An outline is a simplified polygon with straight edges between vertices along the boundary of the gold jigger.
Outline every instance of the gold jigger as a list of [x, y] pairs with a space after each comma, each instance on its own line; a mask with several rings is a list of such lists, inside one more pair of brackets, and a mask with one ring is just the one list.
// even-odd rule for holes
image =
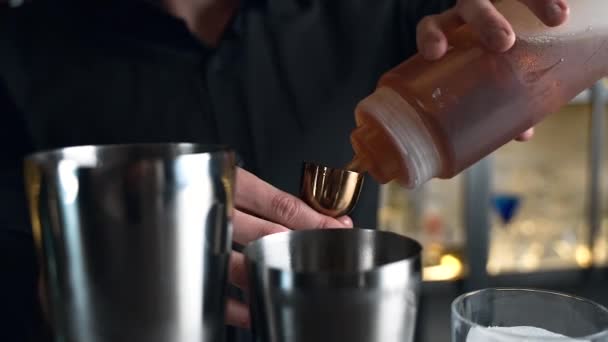
[[338, 217], [349, 214], [357, 203], [364, 179], [363, 174], [343, 169], [337, 169], [306, 162], [303, 166], [300, 193], [303, 200], [314, 209], [323, 214], [333, 217]]

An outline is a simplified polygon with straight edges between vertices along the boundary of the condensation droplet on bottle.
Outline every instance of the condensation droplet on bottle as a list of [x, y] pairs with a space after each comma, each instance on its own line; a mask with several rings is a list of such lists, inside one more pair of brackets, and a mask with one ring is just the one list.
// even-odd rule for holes
[[445, 105], [443, 101], [442, 100], [442, 92], [441, 88], [437, 88], [433, 91], [432, 96], [432, 97], [434, 101], [439, 107], [440, 108], [444, 108]]
[[552, 65], [539, 70], [535, 70], [530, 72], [527, 72], [524, 77], [524, 80], [529, 83], [536, 82], [546, 75], [565, 61], [565, 58], [561, 58]]
[[436, 88], [433, 92], [432, 94], [432, 98], [436, 100], [440, 97], [442, 93], [441, 94], [441, 90], [440, 88]]
[[415, 100], [417, 105], [421, 108], [421, 109], [426, 110], [427, 108], [424, 102], [420, 101], [420, 99], [416, 98]]

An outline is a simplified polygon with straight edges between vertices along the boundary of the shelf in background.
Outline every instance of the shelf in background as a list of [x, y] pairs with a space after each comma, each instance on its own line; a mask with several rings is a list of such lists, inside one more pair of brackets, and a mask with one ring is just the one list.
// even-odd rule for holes
[[[550, 116], [537, 127], [536, 138], [525, 144], [513, 142], [502, 148], [492, 156], [492, 195], [509, 194], [517, 196], [521, 202], [517, 211], [506, 223], [501, 221], [496, 212], [492, 213], [489, 256], [487, 271], [491, 277], [507, 275], [525, 275], [572, 270], [584, 270], [592, 264], [599, 267], [608, 266], [608, 208], [604, 208], [600, 231], [593, 246], [588, 246], [588, 205], [589, 129], [589, 106], [584, 105], [584, 95], [579, 100]], [[466, 260], [467, 243], [463, 223], [462, 205], [464, 201], [463, 181], [458, 177], [451, 180], [433, 180], [418, 191], [407, 191], [393, 184], [384, 187], [379, 216], [379, 228], [414, 237], [426, 247], [423, 256], [424, 280], [435, 282], [456, 281], [465, 277], [470, 269]], [[604, 160], [602, 170], [602, 197], [608, 195], [608, 163]]]
[[[591, 101], [591, 91], [589, 90], [585, 90], [574, 98], [570, 103], [571, 104], [589, 104]], [[605, 78], [603, 82], [606, 87], [608, 87], [608, 80]]]

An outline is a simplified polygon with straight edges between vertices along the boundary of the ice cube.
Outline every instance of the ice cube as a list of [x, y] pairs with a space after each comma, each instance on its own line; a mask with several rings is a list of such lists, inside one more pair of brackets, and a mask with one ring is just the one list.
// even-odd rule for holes
[[491, 327], [487, 328], [477, 327], [473, 327], [468, 333], [466, 342], [546, 342], [545, 338], [562, 338], [555, 341], [564, 342], [590, 342], [586, 340], [575, 339], [540, 328], [528, 326], [518, 326], [516, 327]]

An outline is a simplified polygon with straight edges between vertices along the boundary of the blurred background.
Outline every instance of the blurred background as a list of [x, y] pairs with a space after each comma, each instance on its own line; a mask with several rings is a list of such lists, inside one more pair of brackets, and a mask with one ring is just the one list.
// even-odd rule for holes
[[[424, 245], [424, 282], [417, 341], [424, 342], [449, 341], [450, 305], [453, 299], [464, 292], [491, 286], [520, 286], [550, 289], [572, 293], [608, 305], [608, 268], [608, 157], [606, 149], [606, 106], [608, 82], [600, 82], [592, 89], [582, 94], [559, 112], [551, 115], [538, 126], [533, 140], [524, 144], [512, 142], [454, 179], [432, 181], [417, 191], [407, 191], [392, 183], [382, 187], [378, 227], [382, 229], [413, 237]], [[25, 0], [0, 0], [0, 5], [20, 6]]]
[[608, 191], [608, 167], [605, 148], [605, 130], [606, 81], [579, 96], [559, 112], [552, 115], [537, 127], [535, 138], [529, 143], [510, 143], [460, 176], [450, 180], [434, 180], [416, 192], [405, 190], [394, 184], [384, 185], [379, 213], [379, 228], [414, 237], [425, 246], [423, 276], [425, 281], [418, 341], [449, 341], [450, 304], [455, 297], [463, 292], [490, 286], [516, 286], [537, 287], [564, 291], [586, 297], [608, 306], [608, 292], [604, 289], [608, 276], [608, 208], [605, 201]]

